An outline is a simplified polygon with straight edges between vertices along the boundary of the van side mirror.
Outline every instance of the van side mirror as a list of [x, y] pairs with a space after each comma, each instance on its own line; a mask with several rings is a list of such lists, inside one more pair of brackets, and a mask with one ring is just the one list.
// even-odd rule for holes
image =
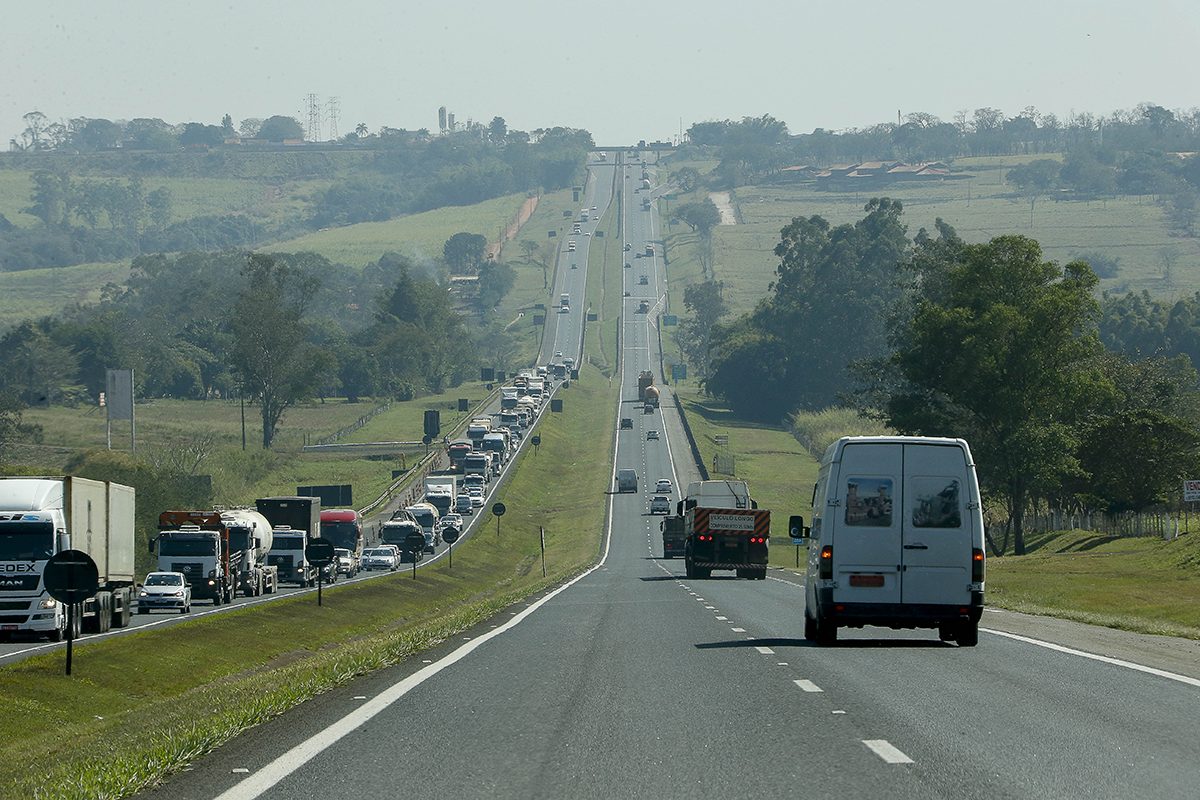
[[789, 517], [789, 530], [791, 538], [797, 539], [808, 538], [809, 534], [809, 529], [804, 526], [804, 518], [800, 515], [794, 515]]
[[683, 508], [684, 502], [685, 501], [681, 500], [676, 503], [676, 516], [683, 516], [684, 513]]
[[148, 541], [148, 551], [152, 556], [155, 551], [155, 544], [158, 537], [151, 537]]

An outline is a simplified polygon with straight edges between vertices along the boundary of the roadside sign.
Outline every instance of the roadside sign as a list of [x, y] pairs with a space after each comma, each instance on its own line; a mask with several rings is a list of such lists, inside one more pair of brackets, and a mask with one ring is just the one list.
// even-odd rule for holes
[[305, 549], [305, 555], [306, 559], [319, 567], [324, 567], [333, 561], [335, 556], [335, 547], [332, 541], [322, 538], [316, 538], [309, 541]]
[[442, 539], [448, 544], [454, 544], [460, 538], [460, 531], [456, 528], [451, 526], [444, 529], [441, 534]]
[[502, 516], [506, 513], [506, 506], [502, 502], [498, 502], [493, 505], [492, 509], [492, 513], [497, 517]]
[[80, 603], [96, 595], [99, 583], [98, 568], [89, 555], [79, 550], [65, 550], [54, 555], [47, 562], [44, 569], [43, 578], [46, 591], [57, 601], [68, 604]]
[[404, 545], [406, 551], [413, 553], [421, 552], [425, 546], [425, 537], [423, 533], [413, 532], [405, 536]]
[[1186, 502], [1195, 502], [1200, 501], [1200, 480], [1185, 480], [1183, 490], [1183, 500]]
[[78, 550], [65, 550], [54, 555], [47, 561], [43, 573], [43, 580], [47, 593], [66, 606], [66, 634], [67, 642], [65, 668], [66, 675], [70, 676], [72, 672], [74, 629], [79, 612], [78, 605], [96, 594], [99, 583], [98, 569], [93, 559], [87, 554]]
[[530, 442], [535, 448], [539, 447], [541, 443], [541, 436], [536, 434], [531, 437]]

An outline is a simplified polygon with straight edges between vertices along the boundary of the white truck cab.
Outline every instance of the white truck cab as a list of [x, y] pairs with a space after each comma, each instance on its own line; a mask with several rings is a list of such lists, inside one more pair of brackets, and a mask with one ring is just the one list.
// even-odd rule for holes
[[824, 453], [814, 491], [811, 529], [805, 527], [801, 517], [791, 518], [792, 536], [808, 538], [805, 622], [805, 638], [826, 644], [836, 640], [838, 627], [885, 626], [895, 628], [937, 628], [942, 641], [955, 641], [961, 646], [976, 645], [984, 591], [984, 539], [980, 494], [973, 460], [967, 443], [960, 439], [894, 436], [890, 437], [842, 437]]

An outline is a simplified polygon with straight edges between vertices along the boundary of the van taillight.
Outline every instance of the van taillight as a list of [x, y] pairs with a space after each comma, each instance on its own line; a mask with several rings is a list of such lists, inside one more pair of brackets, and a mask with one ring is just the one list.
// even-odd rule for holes
[[818, 577], [822, 579], [832, 579], [832, 559], [833, 549], [831, 545], [827, 545], [822, 548], [820, 555], [820, 561]]
[[977, 548], [973, 548], [972, 553], [972, 582], [983, 582], [984, 578], [984, 550]]

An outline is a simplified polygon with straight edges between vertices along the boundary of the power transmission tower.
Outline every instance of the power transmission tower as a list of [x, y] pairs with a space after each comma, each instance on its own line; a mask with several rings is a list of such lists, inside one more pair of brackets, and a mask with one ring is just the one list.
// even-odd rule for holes
[[328, 120], [329, 129], [328, 130], [329, 140], [335, 141], [339, 138], [338, 129], [338, 120], [340, 104], [340, 98], [336, 97], [331, 97], [327, 100], [326, 107], [326, 113]]
[[309, 141], [316, 142], [321, 140], [321, 110], [318, 96], [314, 92], [306, 95], [305, 101], [307, 109], [308, 123], [306, 130], [306, 137]]

